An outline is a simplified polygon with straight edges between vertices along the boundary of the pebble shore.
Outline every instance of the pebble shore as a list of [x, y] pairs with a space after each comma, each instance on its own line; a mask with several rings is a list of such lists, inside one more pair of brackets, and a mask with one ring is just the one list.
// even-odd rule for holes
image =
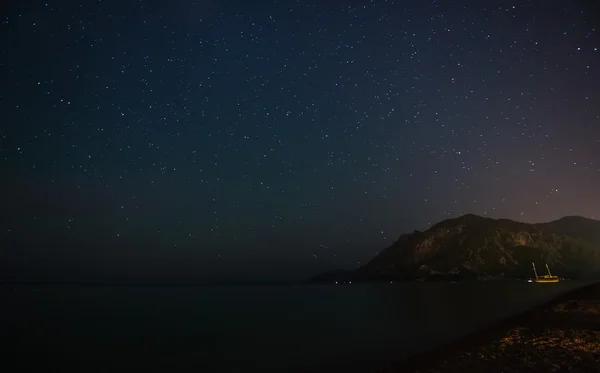
[[[381, 372], [390, 373], [468, 373], [472, 372], [493, 373], [551, 372], [600, 373], [600, 282], [573, 291], [549, 303], [504, 321], [485, 331], [476, 334], [454, 344], [441, 347], [433, 351], [419, 355], [386, 368]], [[533, 286], [552, 286], [552, 284], [537, 284]]]

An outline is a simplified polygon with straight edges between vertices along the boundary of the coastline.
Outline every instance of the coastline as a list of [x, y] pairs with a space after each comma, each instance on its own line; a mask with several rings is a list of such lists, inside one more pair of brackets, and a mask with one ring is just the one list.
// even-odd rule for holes
[[600, 373], [600, 281], [571, 291], [537, 307], [501, 321], [488, 328], [457, 341], [436, 347], [432, 350], [415, 355], [379, 370], [382, 373], [424, 373], [517, 372], [555, 372], [559, 371]]

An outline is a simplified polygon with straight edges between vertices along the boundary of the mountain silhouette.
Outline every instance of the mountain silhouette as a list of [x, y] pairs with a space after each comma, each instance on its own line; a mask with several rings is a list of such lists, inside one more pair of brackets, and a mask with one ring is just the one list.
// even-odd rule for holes
[[577, 216], [569, 216], [547, 223], [530, 224], [506, 219], [495, 219], [468, 214], [459, 217], [442, 221], [423, 232], [419, 231], [402, 235], [391, 245], [382, 251], [365, 265], [353, 270], [329, 272], [317, 276], [312, 280], [325, 282], [338, 281], [387, 281], [417, 279], [424, 280], [445, 279], [449, 280], [466, 279], [514, 278], [526, 278], [532, 276], [531, 263], [536, 262], [542, 269], [547, 263], [555, 275], [572, 278], [585, 278], [597, 273], [600, 267], [600, 221]]

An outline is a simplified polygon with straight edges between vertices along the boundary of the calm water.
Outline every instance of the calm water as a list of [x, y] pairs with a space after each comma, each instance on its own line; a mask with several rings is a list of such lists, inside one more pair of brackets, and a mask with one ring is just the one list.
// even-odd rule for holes
[[459, 337], [497, 320], [541, 303], [582, 284], [574, 282], [541, 285], [518, 282], [489, 282], [485, 283], [420, 283], [361, 285], [325, 285], [285, 287], [131, 287], [23, 286], [2, 288], [2, 330], [8, 331], [23, 371], [31, 363], [48, 366], [45, 372], [73, 369], [87, 372], [131, 369], [137, 371], [213, 371], [217, 372], [314, 370], [329, 366], [366, 370]]

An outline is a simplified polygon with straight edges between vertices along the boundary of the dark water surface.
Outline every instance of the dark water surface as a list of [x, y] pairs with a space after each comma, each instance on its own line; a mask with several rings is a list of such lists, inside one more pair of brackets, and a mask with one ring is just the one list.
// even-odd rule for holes
[[534, 284], [508, 281], [503, 282], [445, 283], [404, 283], [400, 284], [231, 287], [44, 286], [22, 286], [0, 287], [2, 299], [2, 329], [15, 351], [9, 352], [25, 372], [33, 365], [44, 368], [44, 372], [80, 371], [90, 372], [129, 371], [264, 372], [329, 369], [358, 370], [366, 371], [475, 331], [492, 322], [535, 306], [583, 284], [575, 282], [552, 284]]

